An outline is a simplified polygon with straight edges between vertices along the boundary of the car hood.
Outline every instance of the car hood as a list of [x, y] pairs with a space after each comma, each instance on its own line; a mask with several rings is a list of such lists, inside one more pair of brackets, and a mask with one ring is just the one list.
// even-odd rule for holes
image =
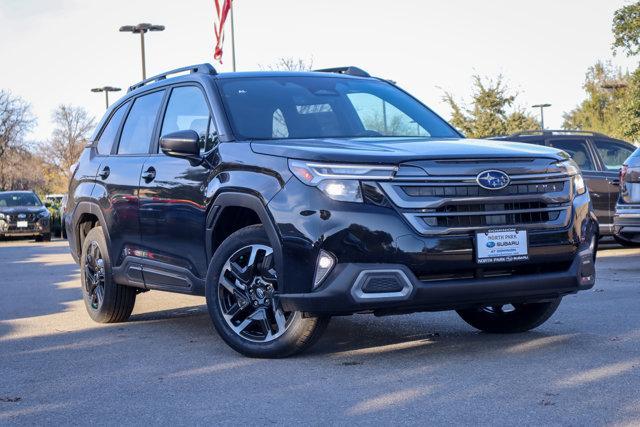
[[369, 138], [329, 139], [291, 139], [256, 141], [251, 142], [252, 150], [256, 153], [304, 160], [348, 162], [398, 163], [413, 160], [454, 159], [523, 158], [545, 158], [560, 160], [568, 158], [565, 153], [557, 149], [529, 144], [504, 141], [457, 138]]
[[47, 208], [41, 207], [43, 206], [38, 207], [28, 206], [19, 206], [15, 207], [0, 207], [0, 213], [6, 214], [23, 213], [37, 213], [45, 210]]

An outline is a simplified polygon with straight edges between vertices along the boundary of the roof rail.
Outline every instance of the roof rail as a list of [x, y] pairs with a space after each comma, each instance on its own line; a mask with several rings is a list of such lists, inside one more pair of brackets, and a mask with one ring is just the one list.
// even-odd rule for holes
[[532, 136], [539, 135], [545, 136], [562, 135], [580, 135], [595, 136], [607, 138], [609, 137], [599, 132], [584, 130], [542, 130], [531, 130], [519, 132], [509, 135], [513, 137], [517, 136], [521, 136], [532, 135]]
[[204, 74], [215, 75], [218, 73], [212, 65], [207, 63], [203, 63], [179, 68], [162, 73], [146, 79], [133, 85], [129, 87], [128, 92], [130, 92], [143, 86], [152, 83], [165, 79], [172, 74], [176, 74], [189, 71], [191, 73], [199, 73]]
[[357, 67], [353, 66], [347, 66], [345, 67], [339, 67], [320, 69], [313, 71], [319, 72], [323, 72], [343, 74], [348, 75], [362, 77], [370, 77], [369, 73]]

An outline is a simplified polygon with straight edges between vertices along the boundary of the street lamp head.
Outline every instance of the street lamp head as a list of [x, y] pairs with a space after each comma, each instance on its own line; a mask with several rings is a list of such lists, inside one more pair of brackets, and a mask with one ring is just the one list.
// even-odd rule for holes
[[103, 86], [105, 87], [96, 88], [92, 88], [91, 91], [92, 92], [116, 92], [121, 90], [121, 88], [109, 86]]
[[532, 108], [544, 108], [549, 107], [552, 105], [547, 103], [545, 104], [537, 104], [532, 106]]
[[166, 28], [162, 25], [156, 25], [148, 23], [141, 23], [134, 26], [132, 25], [121, 26], [119, 30], [121, 32], [130, 32], [135, 34], [144, 33], [148, 31], [162, 31]]

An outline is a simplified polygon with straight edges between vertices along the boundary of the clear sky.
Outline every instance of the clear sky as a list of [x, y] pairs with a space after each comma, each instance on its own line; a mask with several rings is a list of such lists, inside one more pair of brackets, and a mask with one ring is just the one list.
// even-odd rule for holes
[[[491, 76], [503, 74], [512, 88], [519, 92], [518, 103], [523, 107], [542, 102], [553, 103], [544, 116], [548, 127], [560, 127], [563, 112], [571, 109], [584, 98], [582, 86], [586, 69], [598, 59], [609, 59], [625, 68], [633, 68], [637, 62], [620, 56], [614, 58], [610, 49], [612, 12], [628, 2], [621, 0], [414, 0], [235, 0], [237, 62], [239, 70], [255, 70], [273, 63], [280, 57], [312, 58], [316, 67], [356, 65], [375, 75], [395, 80], [446, 118], [450, 112], [441, 99], [445, 89], [458, 98], [469, 99], [472, 74]], [[120, 25], [148, 22], [167, 26], [164, 32], [150, 34], [147, 40], [147, 75], [190, 64], [213, 61], [213, 0], [0, 0], [0, 88], [8, 89], [32, 103], [39, 125], [30, 138], [46, 139], [51, 132], [50, 113], [60, 102], [82, 105], [99, 118], [104, 110], [104, 95], [89, 92], [92, 87], [110, 85], [124, 88], [141, 79], [139, 38], [129, 33], [118, 33]], [[224, 65], [214, 64], [222, 70], [230, 70], [230, 51], [227, 46]]]

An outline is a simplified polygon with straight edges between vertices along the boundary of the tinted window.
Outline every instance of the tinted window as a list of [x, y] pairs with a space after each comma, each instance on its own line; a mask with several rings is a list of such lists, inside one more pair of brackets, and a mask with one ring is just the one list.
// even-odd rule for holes
[[107, 155], [111, 153], [112, 146], [115, 140], [116, 136], [124, 115], [128, 107], [129, 103], [127, 102], [116, 110], [101, 134], [97, 144], [97, 149], [98, 153]]
[[31, 193], [0, 193], [0, 207], [10, 207], [33, 206], [31, 207], [41, 206], [41, 202], [35, 194]]
[[634, 149], [627, 146], [627, 145], [612, 141], [600, 140], [596, 140], [595, 143], [597, 150], [607, 170], [612, 170], [616, 171], [620, 169], [625, 160], [633, 153]]
[[367, 93], [350, 93], [347, 96], [355, 109], [365, 129], [373, 134], [387, 135], [418, 136], [429, 136], [429, 133], [404, 112], [377, 96]]
[[171, 93], [163, 121], [161, 135], [163, 135], [182, 130], [194, 130], [200, 135], [200, 148], [202, 152], [212, 147], [215, 136], [215, 130], [210, 119], [210, 115], [206, 100], [203, 93], [199, 88], [191, 86], [174, 88]]
[[586, 170], [594, 170], [593, 164], [589, 155], [587, 143], [585, 140], [566, 140], [553, 140], [549, 142], [549, 146], [561, 149], [568, 153], [581, 169]]
[[118, 154], [139, 154], [148, 153], [150, 143], [157, 115], [164, 94], [163, 90], [142, 96], [136, 99], [126, 119], [120, 139], [118, 150]]
[[226, 78], [219, 81], [225, 105], [237, 138], [254, 139], [306, 138], [404, 137], [422, 136], [445, 137], [460, 137], [453, 128], [413, 98], [391, 84], [377, 80], [334, 77], [281, 76], [275, 77]]

